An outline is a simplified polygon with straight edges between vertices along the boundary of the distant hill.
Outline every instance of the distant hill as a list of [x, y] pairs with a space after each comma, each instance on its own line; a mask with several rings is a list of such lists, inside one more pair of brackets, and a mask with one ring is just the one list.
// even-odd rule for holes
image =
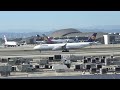
[[114, 29], [110, 30], [104, 29], [80, 29], [81, 32], [102, 32], [109, 33], [113, 33], [115, 32], [118, 33], [116, 32], [120, 33], [120, 29]]
[[[102, 25], [104, 26], [100, 25], [102, 26], [98, 25], [100, 26], [95, 26], [80, 28], [72, 28], [78, 30], [81, 32], [99, 32], [103, 33], [101, 32], [108, 33], [114, 33], [114, 32], [118, 33], [116, 32], [120, 33], [120, 25]], [[55, 28], [54, 30], [47, 32], [40, 32], [42, 31], [38, 32], [28, 32], [24, 33], [14, 32], [0, 32], [0, 38], [3, 38], [3, 35], [6, 35], [7, 38], [24, 38], [34, 36], [38, 34], [39, 34], [41, 37], [43, 33], [44, 34], [49, 35], [55, 31], [56, 31]], [[65, 29], [67, 29], [66, 27]], [[26, 29], [25, 31], [27, 31]], [[68, 28], [69, 30], [69, 27]]]
[[109, 33], [112, 32], [110, 33], [118, 32], [119, 34], [120, 30], [120, 25], [105, 25], [101, 26], [103, 25], [99, 26], [101, 25], [97, 26], [86, 27], [79, 29], [80, 31], [87, 32], [92, 31], [93, 32], [97, 32], [95, 31], [100, 32], [105, 32]]
[[34, 36], [38, 34], [38, 35], [42, 36], [43, 33], [46, 33], [44, 34], [48, 35], [52, 32], [33, 32], [24, 33], [20, 33], [16, 32], [17, 33], [11, 32], [0, 32], [0, 38], [3, 38], [4, 35], [6, 35], [6, 37], [10, 39], [19, 38], [24, 38]]

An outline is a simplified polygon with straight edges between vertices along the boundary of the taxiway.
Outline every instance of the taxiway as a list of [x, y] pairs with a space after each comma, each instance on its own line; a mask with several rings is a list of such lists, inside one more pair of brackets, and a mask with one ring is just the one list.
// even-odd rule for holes
[[120, 45], [113, 45], [115, 46], [111, 45], [108, 46], [104, 45], [100, 45], [90, 46], [88, 47], [75, 50], [71, 50], [68, 52], [62, 52], [61, 50], [57, 51], [41, 51], [43, 52], [33, 50], [34, 45], [30, 45], [32, 46], [25, 46], [17, 47], [5, 48], [1, 48], [0, 51], [0, 57], [20, 57], [37, 58], [47, 56], [51, 56], [59, 54], [63, 55], [72, 54], [82, 56], [94, 56], [99, 55], [97, 56], [103, 55], [107, 55], [105, 56], [110, 55], [120, 55]]

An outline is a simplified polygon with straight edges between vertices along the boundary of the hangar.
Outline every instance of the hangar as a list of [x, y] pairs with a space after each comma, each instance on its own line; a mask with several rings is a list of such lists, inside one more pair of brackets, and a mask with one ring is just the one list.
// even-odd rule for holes
[[[54, 38], [59, 37], [59, 38], [66, 37], [77, 37], [75, 36], [82, 37], [88, 37], [92, 35], [92, 34], [96, 32], [82, 32], [76, 29], [70, 28], [67, 29], [64, 29], [58, 30], [49, 35], [49, 37], [56, 37]], [[98, 38], [103, 37], [104, 34], [107, 34], [102, 32], [97, 32], [97, 36]]]
[[[87, 39], [94, 33], [96, 32], [82, 32], [76, 29], [72, 28], [67, 28], [69, 29], [64, 29], [58, 30], [49, 35], [49, 37], [60, 38], [67, 38], [74, 39], [75, 37], [79, 38], [77, 39], [83, 41], [89, 40]], [[100, 43], [104, 43], [104, 39], [103, 35], [107, 34], [108, 33], [101, 32], [97, 32], [97, 38], [96, 36], [97, 41], [102, 42]]]
[[79, 30], [71, 28], [67, 28], [69, 29], [65, 29], [57, 30], [48, 36], [53, 37], [64, 37], [70, 34], [77, 33], [81, 33]]

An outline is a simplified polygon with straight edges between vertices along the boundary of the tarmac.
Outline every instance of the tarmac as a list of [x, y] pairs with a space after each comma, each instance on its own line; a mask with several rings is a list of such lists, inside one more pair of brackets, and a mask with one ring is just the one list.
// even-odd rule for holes
[[110, 55], [114, 55], [119, 56], [120, 54], [120, 45], [118, 44], [116, 45], [99, 45], [89, 46], [87, 47], [74, 50], [69, 50], [69, 52], [62, 52], [61, 50], [57, 51], [37, 51], [33, 50], [33, 47], [36, 45], [30, 45], [24, 46], [14, 47], [0, 48], [0, 56], [1, 58], [16, 57], [32, 58], [37, 58], [47, 56], [47, 57], [57, 55], [61, 54], [59, 55], [69, 55], [73, 54], [71, 55], [87, 56], [97, 56], [106, 55], [106, 56]]
[[32, 73], [18, 72], [16, 73], [12, 72], [10, 76], [4, 77], [0, 77], [2, 79], [120, 79], [120, 73], [115, 74], [111, 73], [103, 74], [91, 74], [88, 72], [84, 73], [86, 74], [82, 74], [82, 72], [78, 71], [76, 73], [76, 71], [72, 72], [64, 72], [60, 73], [54, 72], [42, 72]]
[[84, 75], [70, 76], [47, 76], [39, 77], [41, 76], [37, 77], [20, 77], [22, 76], [18, 77], [3, 77], [0, 79], [120, 79], [120, 74], [105, 74], [101, 75]]

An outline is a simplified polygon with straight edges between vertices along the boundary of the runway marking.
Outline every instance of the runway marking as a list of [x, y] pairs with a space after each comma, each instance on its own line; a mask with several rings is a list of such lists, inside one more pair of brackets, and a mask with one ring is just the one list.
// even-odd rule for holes
[[[83, 48], [72, 50], [69, 51], [76, 51], [89, 50], [94, 50], [92, 51], [97, 50], [109, 50], [113, 49], [116, 50], [120, 50], [120, 46], [119, 48], [115, 48], [109, 47], [111, 48]], [[14, 51], [35, 51], [31, 48], [13, 48], [15, 49], [12, 48], [10, 49], [0, 49], [0, 52], [9, 51], [7, 52], [11, 51], [9, 52]]]
[[[30, 58], [34, 58], [37, 57], [35, 58], [39, 57], [43, 57], [46, 56], [44, 57], [48, 56], [52, 56], [53, 55], [54, 57], [54, 54], [42, 54], [40, 55], [22, 55], [14, 56], [16, 55], [10, 56], [12, 55], [6, 56], [0, 56], [3, 57], [23, 57]], [[113, 53], [89, 53], [85, 54], [87, 53], [81, 54], [74, 54], [73, 52], [72, 56], [73, 55], [86, 56], [99, 56], [104, 55], [108, 56], [112, 54]], [[113, 54], [115, 55], [120, 55], [120, 52], [116, 52], [116, 53]], [[70, 53], [66, 54], [60, 54], [63, 55], [72, 55]]]
[[[2, 53], [2, 54], [0, 52], [0, 55], [6, 55], [6, 56], [9, 55], [45, 55], [43, 54], [47, 55], [51, 54], [55, 54], [57, 53], [55, 52], [50, 53], [48, 52], [45, 52], [41, 53], [15, 53], [17, 54], [12, 53], [8, 53], [6, 54]], [[93, 52], [67, 52], [69, 53], [65, 52], [67, 53], [63, 52], [65, 53], [59, 52], [57, 54], [79, 54], [92, 53], [109, 53], [109, 51], [103, 51], [105, 52], [101, 51], [95, 51]], [[113, 53], [112, 51], [111, 53]]]

